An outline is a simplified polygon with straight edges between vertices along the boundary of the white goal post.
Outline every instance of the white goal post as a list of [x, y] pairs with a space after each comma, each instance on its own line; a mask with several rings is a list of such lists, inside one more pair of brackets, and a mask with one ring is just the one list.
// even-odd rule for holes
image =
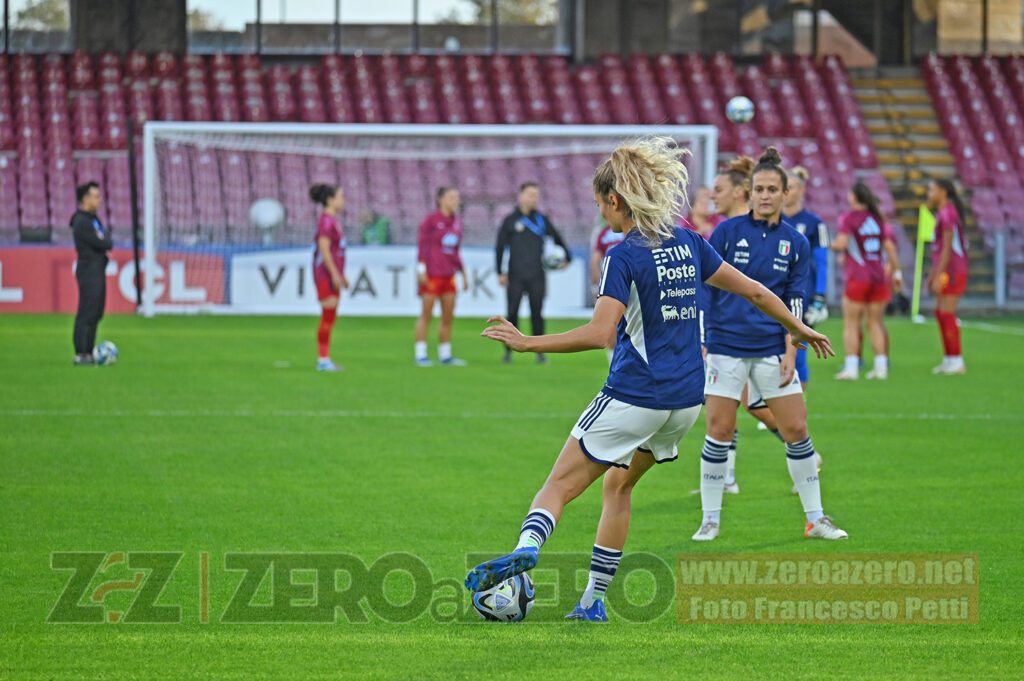
[[[144, 234], [142, 314], [204, 312], [270, 314], [304, 314], [316, 311], [310, 267], [316, 212], [307, 194], [311, 182], [331, 182], [345, 190], [347, 205], [342, 221], [349, 247], [349, 262], [358, 265], [366, 280], [358, 282], [340, 313], [402, 315], [416, 310], [415, 290], [405, 279], [414, 275], [395, 264], [411, 257], [417, 223], [433, 210], [433, 194], [439, 185], [456, 185], [462, 198], [465, 252], [480, 267], [473, 275], [482, 292], [460, 297], [458, 314], [479, 314], [485, 304], [494, 309], [485, 263], [493, 264], [493, 243], [500, 217], [512, 209], [517, 186], [529, 180], [541, 183], [541, 210], [549, 216], [577, 254], [584, 253], [596, 216], [588, 181], [598, 162], [623, 140], [651, 134], [668, 135], [690, 149], [691, 193], [698, 184], [711, 185], [716, 171], [719, 132], [712, 126], [427, 125], [175, 122], [146, 122], [143, 137]], [[566, 313], [572, 307], [586, 309], [585, 258], [575, 258], [572, 273], [556, 273], [560, 286], [549, 286], [548, 313]], [[250, 206], [259, 199], [275, 200], [283, 209], [278, 225], [250, 224]], [[382, 227], [390, 245], [360, 246], [371, 223]]]

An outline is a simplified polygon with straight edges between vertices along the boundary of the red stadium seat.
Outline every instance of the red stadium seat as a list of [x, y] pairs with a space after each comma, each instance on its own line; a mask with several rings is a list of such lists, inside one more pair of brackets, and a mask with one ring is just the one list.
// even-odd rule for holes
[[76, 50], [69, 58], [68, 64], [69, 78], [69, 85], [72, 90], [89, 90], [95, 88], [94, 71], [92, 59], [90, 54], [82, 50]]
[[224, 195], [224, 206], [229, 230], [240, 229], [248, 227], [248, 214], [250, 205], [252, 201], [247, 159], [244, 153], [235, 151], [220, 151], [218, 155], [222, 186]]
[[[18, 198], [18, 184], [16, 162], [13, 156], [7, 155], [0, 155], [0, 203], [9, 207], [17, 206]], [[0, 211], [0, 230], [16, 230], [19, 224], [17, 210]], [[18, 240], [16, 235], [11, 238], [5, 238], [6, 241]]]
[[177, 80], [166, 79], [159, 82], [156, 92], [156, 110], [158, 119], [166, 121], [184, 120], [184, 110], [180, 85]]
[[112, 227], [123, 230], [132, 227], [130, 179], [128, 159], [126, 155], [119, 155], [108, 160], [105, 169], [105, 180], [102, 186], [104, 197], [104, 204], [109, 208], [109, 222]]
[[139, 79], [131, 82], [128, 91], [128, 112], [140, 128], [146, 121], [151, 120], [155, 117], [155, 110], [153, 102], [152, 93], [149, 83], [147, 79]]
[[127, 54], [125, 60], [125, 69], [126, 75], [132, 78], [149, 76], [149, 60], [146, 53], [138, 51], [132, 51]]
[[71, 158], [51, 158], [48, 163], [47, 174], [47, 181], [48, 209], [55, 226], [63, 219], [69, 217], [74, 213], [76, 201], [74, 175]]
[[177, 74], [177, 59], [173, 53], [166, 51], [162, 51], [155, 54], [152, 59], [151, 66], [151, 71], [153, 75], [159, 78], [171, 77]]

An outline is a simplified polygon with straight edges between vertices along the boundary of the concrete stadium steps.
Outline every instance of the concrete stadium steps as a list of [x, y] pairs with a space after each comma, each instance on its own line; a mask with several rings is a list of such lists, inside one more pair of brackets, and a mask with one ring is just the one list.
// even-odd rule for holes
[[[851, 73], [855, 94], [863, 112], [876, 149], [881, 174], [887, 179], [895, 201], [896, 216], [911, 243], [916, 242], [918, 208], [925, 200], [928, 182], [936, 178], [958, 179], [954, 160], [940, 126], [928, 91], [916, 68], [882, 68], [877, 75], [872, 71]], [[967, 296], [992, 296], [994, 291], [993, 277], [994, 267], [992, 258], [984, 247], [981, 235], [971, 215], [966, 217], [971, 271]]]

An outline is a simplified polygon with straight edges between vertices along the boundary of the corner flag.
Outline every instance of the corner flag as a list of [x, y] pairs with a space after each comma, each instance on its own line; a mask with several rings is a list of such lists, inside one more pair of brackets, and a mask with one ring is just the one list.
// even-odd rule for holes
[[919, 208], [919, 213], [916, 245], [915, 266], [911, 314], [915, 322], [920, 322], [919, 307], [921, 291], [921, 281], [925, 244], [933, 241], [935, 230], [935, 217], [923, 203]]

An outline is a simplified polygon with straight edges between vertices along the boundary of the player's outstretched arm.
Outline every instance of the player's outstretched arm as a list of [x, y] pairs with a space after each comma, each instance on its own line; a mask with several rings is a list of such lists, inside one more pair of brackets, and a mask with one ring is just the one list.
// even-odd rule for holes
[[616, 299], [603, 295], [597, 300], [592, 320], [584, 325], [563, 333], [540, 336], [525, 336], [502, 316], [491, 317], [487, 323], [496, 325], [485, 328], [481, 336], [505, 343], [508, 347], [518, 352], [559, 353], [577, 352], [608, 347], [614, 341], [617, 327], [625, 311], [625, 305]]
[[802, 347], [806, 344], [811, 347], [819, 358], [835, 355], [827, 336], [814, 331], [795, 316], [781, 300], [761, 283], [747, 277], [728, 263], [724, 263], [713, 275], [707, 279], [707, 283], [732, 293], [742, 296], [766, 314], [776, 320], [789, 331], [793, 344]]

